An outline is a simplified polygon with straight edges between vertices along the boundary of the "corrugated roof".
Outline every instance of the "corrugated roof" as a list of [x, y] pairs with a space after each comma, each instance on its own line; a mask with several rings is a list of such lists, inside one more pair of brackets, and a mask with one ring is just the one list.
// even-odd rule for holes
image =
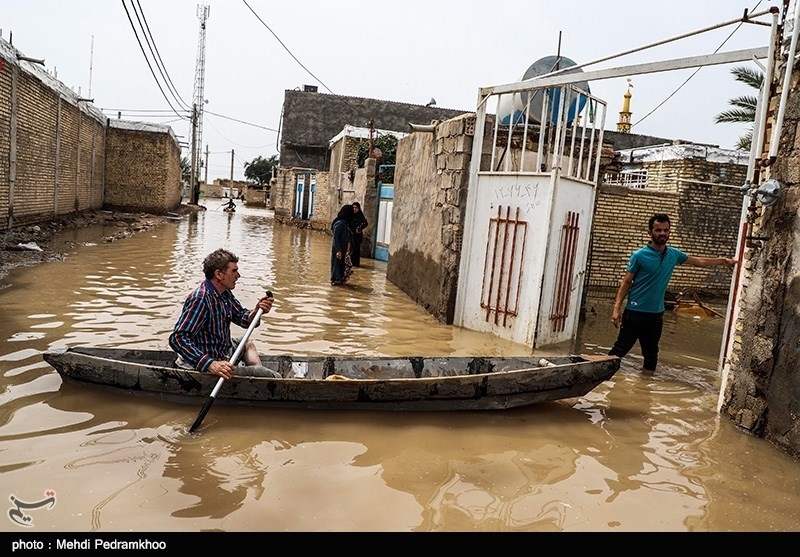
[[66, 101], [75, 106], [79, 106], [83, 110], [97, 119], [101, 121], [105, 121], [105, 115], [89, 101], [80, 101], [79, 95], [74, 91], [48, 72], [44, 66], [35, 62], [19, 59], [22, 58], [34, 58], [27, 56], [5, 40], [0, 37], [0, 56], [4, 59], [19, 66], [20, 70], [34, 77], [43, 83], [47, 87], [56, 92]]
[[139, 131], [159, 133], [171, 133], [172, 131], [171, 127], [162, 124], [112, 119], [108, 119], [109, 127], [118, 129], [122, 129], [134, 131]]
[[673, 160], [683, 160], [693, 158], [697, 158], [717, 163], [727, 163], [743, 165], [748, 164], [749, 152], [744, 150], [725, 149], [714, 146], [689, 143], [675, 143], [663, 145], [621, 150], [618, 151], [625, 162], [633, 163], [638, 162], [655, 162]]

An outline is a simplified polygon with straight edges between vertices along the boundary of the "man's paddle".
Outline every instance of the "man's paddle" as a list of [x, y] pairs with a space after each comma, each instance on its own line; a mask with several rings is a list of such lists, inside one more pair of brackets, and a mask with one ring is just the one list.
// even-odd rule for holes
[[[221, 376], [217, 382], [209, 397], [204, 404], [196, 419], [190, 428], [189, 433], [194, 432], [200, 425], [213, 404], [218, 393], [225, 379]], [[263, 309], [259, 308], [229, 361], [232, 365], [236, 365], [246, 344], [246, 343], [263, 313]], [[267, 290], [266, 297], [272, 297], [272, 292]]]

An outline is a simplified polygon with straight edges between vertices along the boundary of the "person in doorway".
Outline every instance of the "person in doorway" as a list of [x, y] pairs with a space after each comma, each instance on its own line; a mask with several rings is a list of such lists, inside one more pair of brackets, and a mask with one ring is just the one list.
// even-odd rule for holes
[[178, 355], [176, 366], [211, 373], [227, 380], [233, 375], [280, 376], [262, 365], [259, 354], [252, 340], [246, 341], [241, 358], [242, 366], [229, 362], [240, 342], [231, 338], [230, 324], [234, 323], [244, 328], [249, 327], [259, 308], [266, 314], [270, 311], [274, 298], [270, 296], [261, 297], [252, 310], [245, 309], [232, 293], [240, 276], [237, 256], [225, 249], [217, 249], [206, 257], [202, 265], [205, 278], [186, 299], [179, 317], [169, 338], [169, 345]]
[[363, 230], [367, 227], [368, 223], [363, 213], [359, 202], [355, 200], [352, 204], [354, 215], [350, 222], [350, 228], [352, 236], [352, 242], [351, 255], [352, 265], [356, 267], [360, 266], [360, 252], [363, 239]]
[[[705, 257], [691, 256], [676, 248], [667, 245], [670, 233], [670, 220], [668, 214], [656, 213], [649, 220], [649, 233], [652, 240], [631, 255], [617, 293], [612, 312], [612, 323], [620, 332], [609, 354], [623, 358], [638, 340], [643, 356], [643, 373], [650, 375], [654, 373], [656, 368], [665, 307], [664, 300], [668, 284], [675, 267], [686, 263], [700, 267], [726, 265], [731, 268], [738, 262], [734, 259], [722, 257]], [[628, 300], [623, 312], [623, 301]]]
[[340, 285], [346, 283], [352, 273], [351, 249], [352, 245], [352, 235], [350, 227], [350, 223], [354, 216], [353, 206], [350, 204], [345, 204], [340, 210], [336, 217], [332, 222], [331, 229], [333, 238], [332, 240], [331, 263], [331, 276], [330, 280], [332, 285]]

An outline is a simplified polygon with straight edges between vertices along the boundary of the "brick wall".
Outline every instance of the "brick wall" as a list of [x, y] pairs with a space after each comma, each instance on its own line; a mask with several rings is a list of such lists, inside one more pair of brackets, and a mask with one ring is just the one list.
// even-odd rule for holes
[[[237, 199], [241, 193], [246, 193], [246, 191], [251, 184], [245, 181], [241, 181], [226, 179], [216, 179], [211, 183], [199, 183], [201, 197], [206, 197], [223, 198], [227, 197], [225, 189], [234, 189], [233, 197]], [[263, 195], [261, 201], [263, 205]]]
[[[598, 190], [587, 281], [589, 290], [614, 295], [631, 253], [649, 241], [648, 220], [656, 211], [670, 215], [672, 232], [669, 243], [691, 255], [734, 257], [742, 205], [742, 193], [738, 188], [678, 181], [675, 192], [602, 185]], [[676, 268], [668, 289], [672, 292], [691, 291], [711, 296], [728, 297], [732, 273], [725, 267], [699, 268], [685, 265]]]
[[398, 141], [397, 160], [394, 181], [395, 190], [389, 259], [387, 266], [387, 278], [443, 323], [453, 323], [460, 257], [474, 122], [474, 114], [466, 114], [436, 125], [434, 133], [420, 132], [414, 133]]
[[106, 145], [106, 174], [105, 205], [109, 208], [128, 211], [166, 212], [178, 206], [181, 202], [182, 192], [180, 161], [180, 149], [174, 136], [163, 126], [144, 125], [112, 120], [109, 124]]
[[[276, 179], [272, 183], [270, 190], [270, 204], [274, 211], [275, 220], [282, 223], [289, 223], [319, 230], [329, 230], [330, 222], [334, 217], [330, 212], [329, 200], [330, 196], [329, 190], [330, 184], [329, 173], [324, 171], [311, 170], [303, 168], [281, 168]], [[298, 173], [314, 173], [315, 190], [313, 210], [310, 219], [305, 220], [295, 218], [296, 186]]]
[[6, 64], [6, 58], [0, 55], [0, 61], [4, 66], [0, 72], [0, 230], [6, 228], [8, 224], [8, 214], [10, 206], [9, 197], [10, 156], [11, 146], [11, 112], [12, 100], [11, 96], [12, 88], [12, 72]]
[[46, 220], [65, 213], [101, 207], [103, 202], [105, 119], [100, 112], [65, 88], [37, 66], [28, 62], [18, 62], [16, 50], [0, 39], [0, 59], [2, 63], [0, 74], [0, 223], [0, 229]]
[[276, 178], [272, 183], [270, 193], [270, 204], [274, 211], [275, 218], [281, 222], [292, 219], [295, 181], [295, 174], [288, 169], [281, 168]]
[[[443, 323], [451, 323], [453, 318], [472, 142], [474, 115], [465, 115], [437, 125], [434, 133], [414, 133], [399, 141], [398, 148], [390, 252], [386, 277]], [[588, 289], [599, 294], [614, 295], [631, 253], [649, 241], [647, 221], [654, 212], [664, 212], [671, 216], [673, 231], [670, 244], [694, 256], [734, 256], [742, 204], [741, 188], [716, 184], [723, 175], [734, 182], [743, 181], [744, 168], [734, 164], [722, 171], [718, 163], [691, 159], [671, 163], [672, 175], [670, 192], [605, 185], [598, 188], [586, 284]], [[689, 265], [677, 267], [670, 284], [671, 292], [694, 291], [701, 295], [727, 297], [733, 273], [725, 267], [697, 268]], [[604, 152], [604, 161], [611, 162], [610, 152]], [[482, 168], [487, 168], [487, 161], [482, 161]]]
[[[16, 82], [16, 135], [16, 173], [11, 202], [14, 220], [25, 221], [43, 214], [51, 215], [55, 213], [55, 196], [56, 144], [58, 140], [73, 147], [77, 145], [77, 126], [59, 126], [58, 111], [68, 112], [76, 122], [77, 116], [75, 107], [61, 101], [54, 92], [38, 86], [38, 81], [27, 73], [18, 70]], [[77, 164], [77, 156], [73, 158], [61, 157], [59, 163], [60, 170], [64, 172], [66, 168]], [[59, 182], [60, 187], [70, 187]], [[68, 154], [77, 155], [77, 150]], [[73, 202], [76, 193], [73, 188]]]
[[[155, 129], [141, 123], [138, 135], [127, 129], [112, 131], [115, 127], [93, 104], [83, 100], [37, 64], [20, 60], [21, 53], [0, 38], [0, 198], [0, 230], [50, 219], [68, 213], [103, 207], [122, 207], [152, 212], [164, 212], [177, 206], [181, 199], [180, 149], [170, 128], [161, 125]], [[107, 139], [113, 152], [112, 161], [107, 158]], [[110, 184], [107, 180], [109, 172], [114, 179]]]
[[[330, 166], [329, 170], [331, 174], [332, 191], [338, 193], [345, 192], [352, 189], [352, 183], [347, 176], [351, 170], [354, 174], [358, 167], [358, 146], [363, 139], [347, 135], [343, 135], [331, 148], [330, 155]], [[332, 206], [343, 204], [345, 202], [339, 194], [332, 202]]]
[[[756, 187], [768, 179], [776, 179], [782, 186], [779, 199], [773, 205], [762, 205], [752, 197], [746, 214], [752, 238], [745, 244], [737, 299], [734, 308], [734, 322], [729, 330], [721, 370], [723, 392], [719, 402], [720, 414], [730, 419], [739, 428], [768, 441], [795, 458], [800, 458], [800, 375], [798, 369], [800, 346], [798, 339], [800, 328], [800, 287], [800, 275], [797, 258], [800, 248], [800, 159], [800, 71], [795, 63], [784, 106], [785, 116], [780, 132], [776, 159], [768, 166], [755, 169], [754, 175]], [[771, 153], [771, 131], [782, 87], [778, 87], [771, 100], [762, 154]], [[780, 62], [778, 76], [785, 72], [785, 62]]]

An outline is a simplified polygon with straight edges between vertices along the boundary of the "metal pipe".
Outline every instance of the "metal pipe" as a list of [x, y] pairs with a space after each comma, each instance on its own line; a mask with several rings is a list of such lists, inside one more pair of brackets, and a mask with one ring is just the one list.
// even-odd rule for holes
[[[537, 79], [558, 75], [567, 71], [572, 71], [602, 62], [634, 53], [671, 42], [737, 23], [748, 22], [750, 19], [771, 13], [776, 16], [778, 11], [778, 7], [771, 7], [761, 12], [757, 12], [749, 16], [746, 11], [744, 15], [740, 18], [734, 19], [671, 38], [662, 40], [654, 43], [588, 62], [560, 69], [545, 75], [537, 76]], [[759, 22], [749, 22], [759, 24], [760, 23]]]
[[[506, 327], [509, 314], [509, 299], [512, 285], [512, 281], [514, 270], [514, 266], [516, 251], [518, 232], [520, 225], [519, 215], [520, 213], [520, 208], [516, 207], [515, 215], [512, 230], [512, 236], [511, 247], [509, 257], [509, 264], [507, 272], [507, 278], [505, 286], [504, 312], [503, 321], [503, 326]], [[508, 230], [508, 223], [505, 224]], [[519, 288], [517, 284], [517, 293]], [[516, 305], [516, 298], [515, 300], [515, 307]]]
[[[767, 62], [767, 72], [765, 73], [760, 94], [761, 95], [758, 118], [761, 125], [757, 127], [762, 131], [766, 129], [766, 124], [768, 109], [768, 103], [775, 65], [774, 61], [777, 38], [778, 16], [776, 12], [773, 16], [773, 23], [770, 37], [770, 41]], [[764, 133], [760, 133], [757, 138], [755, 153], [758, 159], [761, 155], [765, 140]]]
[[791, 40], [784, 76], [783, 85], [780, 101], [778, 107], [778, 113], [775, 125], [772, 131], [772, 136], [770, 142], [769, 159], [768, 157], [767, 166], [772, 164], [776, 160], [779, 138], [784, 118], [786, 102], [790, 88], [790, 84], [794, 65], [798, 38], [798, 33], [800, 30], [800, 8], [795, 2], [795, 14]]
[[431, 125], [414, 124], [410, 122], [408, 124], [412, 133], [415, 132], [419, 132], [434, 133], [436, 126], [431, 124]]
[[43, 59], [37, 59], [25, 56], [17, 55], [17, 59], [21, 61], [26, 61], [32, 63], [41, 65], [45, 65], [45, 60]]
[[[490, 219], [490, 228], [487, 237], [487, 254], [485, 264], [489, 264], [489, 280], [487, 296], [486, 321], [489, 322], [492, 309], [492, 297], [494, 285], [495, 270], [495, 266], [497, 255], [497, 247], [499, 239], [499, 224], [502, 217], [502, 206], [498, 205], [497, 215], [497, 219]], [[492, 225], [495, 232], [493, 246], [490, 241], [491, 239]], [[491, 254], [491, 263], [489, 263], [488, 258]]]
[[[502, 276], [505, 265], [505, 261], [506, 251], [508, 243], [510, 210], [512, 208], [507, 204], [505, 220], [503, 218], [503, 240], [500, 255], [500, 266], [495, 306], [495, 325], [498, 325], [500, 307], [503, 283], [502, 282]], [[498, 237], [500, 232], [500, 222], [498, 222]], [[503, 310], [505, 315], [507, 308], [507, 305]]]

